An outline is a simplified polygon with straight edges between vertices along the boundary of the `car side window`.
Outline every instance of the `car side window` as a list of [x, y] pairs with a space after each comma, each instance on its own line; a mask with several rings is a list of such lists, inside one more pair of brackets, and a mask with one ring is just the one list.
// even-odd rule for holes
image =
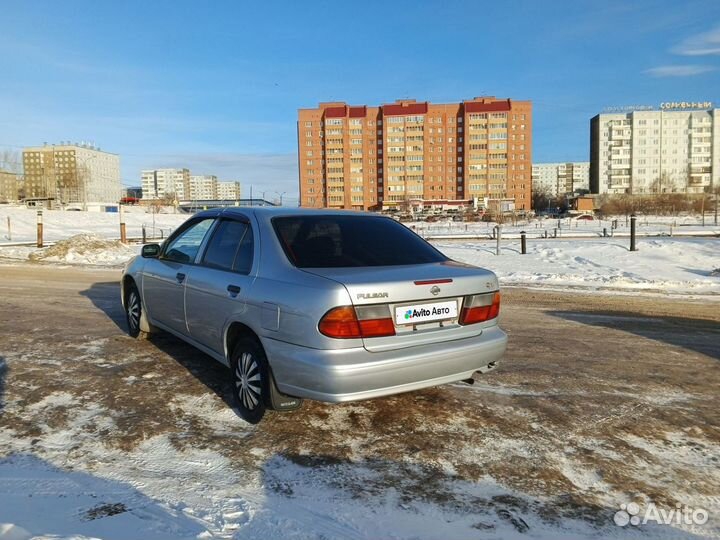
[[253, 250], [252, 231], [248, 223], [232, 220], [222, 220], [216, 229], [209, 243], [203, 259], [203, 264], [209, 267], [225, 270], [229, 270], [249, 274], [252, 264]]
[[186, 229], [176, 237], [170, 241], [166, 248], [162, 257], [164, 259], [186, 264], [194, 262], [196, 256], [206, 234], [214, 221], [213, 217], [199, 221]]

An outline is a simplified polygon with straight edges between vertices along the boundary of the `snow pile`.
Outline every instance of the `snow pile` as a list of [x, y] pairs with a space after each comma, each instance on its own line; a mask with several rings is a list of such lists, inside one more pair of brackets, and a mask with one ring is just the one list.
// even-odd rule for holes
[[77, 234], [54, 245], [44, 249], [31, 252], [28, 257], [30, 261], [39, 261], [58, 262], [78, 264], [105, 265], [117, 265], [122, 264], [137, 254], [137, 249], [122, 243], [118, 240], [107, 240], [96, 234]]

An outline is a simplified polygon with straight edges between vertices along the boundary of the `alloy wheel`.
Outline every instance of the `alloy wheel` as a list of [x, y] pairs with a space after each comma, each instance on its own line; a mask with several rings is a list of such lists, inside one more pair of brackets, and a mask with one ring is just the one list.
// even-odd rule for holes
[[140, 316], [141, 312], [140, 301], [138, 294], [134, 290], [130, 292], [128, 298], [127, 313], [128, 319], [128, 323], [130, 327], [131, 332], [136, 332], [139, 328]]
[[237, 362], [235, 372], [235, 380], [236, 390], [239, 400], [248, 410], [252, 410], [256, 408], [260, 402], [261, 398], [261, 378], [259, 365], [251, 353], [247, 352], [243, 352]]

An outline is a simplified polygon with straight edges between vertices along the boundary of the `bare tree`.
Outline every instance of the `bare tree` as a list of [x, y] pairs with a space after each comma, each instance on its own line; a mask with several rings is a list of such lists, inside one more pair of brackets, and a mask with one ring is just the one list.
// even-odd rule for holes
[[21, 180], [22, 163], [18, 152], [7, 149], [0, 151], [0, 173], [3, 173], [0, 182], [0, 200], [3, 202], [13, 201], [24, 198], [24, 189]]
[[649, 192], [654, 194], [671, 193], [675, 192], [677, 188], [676, 182], [673, 178], [667, 171], [663, 171], [657, 178], [650, 183], [649, 188]]
[[538, 211], [547, 209], [551, 200], [552, 196], [547, 188], [542, 186], [533, 186], [532, 193], [532, 208]]
[[0, 170], [2, 170], [16, 174], [20, 174], [22, 171], [22, 160], [19, 152], [7, 149], [3, 150], [0, 150]]

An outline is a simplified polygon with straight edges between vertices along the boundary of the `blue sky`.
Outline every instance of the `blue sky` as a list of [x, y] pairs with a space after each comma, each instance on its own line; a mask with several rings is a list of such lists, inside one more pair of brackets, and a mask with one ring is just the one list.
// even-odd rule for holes
[[124, 184], [138, 184], [141, 168], [187, 166], [199, 174], [216, 174], [223, 179], [238, 179], [258, 192], [287, 192], [286, 199], [297, 197], [296, 110], [330, 100], [373, 105], [408, 97], [441, 102], [490, 95], [534, 101], [533, 161], [588, 160], [589, 119], [607, 106], [657, 105], [662, 101], [720, 101], [720, 4], [717, 0], [674, 2], [649, 1], [367, 2], [169, 2], [50, 2], [5, 0], [0, 18], [0, 150], [63, 140], [93, 141], [103, 149], [120, 154]]

